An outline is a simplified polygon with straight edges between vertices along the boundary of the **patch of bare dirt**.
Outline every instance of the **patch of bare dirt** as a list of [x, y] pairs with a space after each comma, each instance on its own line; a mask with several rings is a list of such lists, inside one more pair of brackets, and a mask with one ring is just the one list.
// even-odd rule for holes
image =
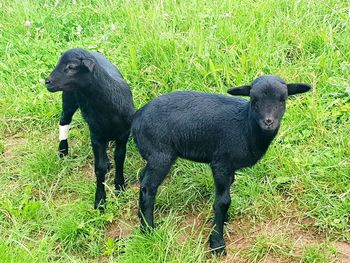
[[108, 226], [106, 232], [106, 236], [112, 238], [113, 240], [117, 240], [128, 237], [133, 232], [135, 228], [135, 224], [132, 222], [125, 221], [121, 219], [117, 219]]
[[3, 154], [6, 159], [11, 159], [16, 157], [16, 148], [19, 146], [27, 143], [27, 139], [23, 138], [14, 137], [10, 137], [5, 140], [4, 147], [5, 147], [4, 152]]
[[130, 188], [138, 190], [140, 189], [140, 184], [138, 180], [136, 181], [130, 185]]
[[8, 192], [12, 192], [21, 191], [22, 186], [19, 180], [21, 177], [18, 171], [19, 165], [18, 167], [18, 162], [19, 158], [18, 153], [20, 149], [20, 147], [27, 143], [27, 139], [11, 136], [13, 137], [8, 137], [4, 142], [4, 150], [0, 155], [0, 159], [2, 163], [3, 161], [9, 165], [3, 166], [0, 169], [0, 170], [5, 171], [11, 176], [8, 178], [12, 180], [8, 182], [7, 183], [7, 188], [9, 189]]
[[[200, 234], [201, 230], [202, 231], [206, 234], [205, 235], [209, 234], [210, 229], [206, 229], [205, 226], [205, 219], [201, 217], [203, 216], [200, 214], [194, 215], [190, 214], [192, 215], [186, 215], [182, 218], [181, 219], [179, 226], [184, 232], [191, 233]], [[177, 240], [180, 244], [185, 243], [188, 238], [191, 234], [187, 235], [179, 235], [177, 236]]]
[[115, 220], [107, 226], [107, 228], [105, 232], [105, 236], [108, 237], [112, 238], [114, 240], [118, 240], [120, 239], [129, 237], [133, 231], [139, 227], [139, 220], [137, 215], [137, 211], [136, 200], [135, 201], [135, 205], [131, 204], [131, 206], [127, 206], [123, 208], [123, 211], [119, 214], [121, 215], [117, 216]]
[[86, 163], [82, 168], [82, 169], [84, 176], [86, 176], [89, 180], [94, 181], [95, 181], [94, 167], [92, 163]]
[[[227, 256], [220, 262], [247, 262], [239, 256], [242, 252], [254, 244], [257, 236], [271, 236], [280, 235], [286, 237], [289, 242], [291, 242], [293, 253], [293, 258], [289, 259], [277, 259], [272, 255], [268, 255], [264, 260], [264, 262], [290, 262], [290, 260], [299, 262], [302, 255], [303, 250], [306, 245], [315, 244], [320, 244], [326, 242], [326, 236], [322, 234], [317, 233], [315, 228], [311, 227], [313, 224], [313, 219], [302, 220], [300, 222], [294, 218], [293, 219], [272, 221], [257, 223], [253, 223], [247, 219], [236, 219], [226, 226], [226, 234]], [[336, 262], [350, 262], [350, 244], [343, 242], [333, 242], [337, 249], [338, 253]]]
[[[220, 258], [220, 262], [247, 262], [247, 259], [241, 257], [243, 252], [251, 247], [255, 243], [258, 236], [281, 236], [286, 238], [291, 245], [293, 253], [293, 257], [289, 258], [278, 258], [274, 255], [268, 255], [262, 262], [299, 262], [302, 255], [303, 250], [306, 245], [313, 244], [319, 244], [326, 241], [326, 237], [316, 231], [313, 226], [315, 222], [311, 219], [304, 219], [300, 220], [296, 217], [283, 220], [273, 220], [266, 222], [255, 222], [248, 218], [239, 218], [232, 220], [226, 225], [225, 232], [225, 237], [227, 249], [227, 256]], [[208, 238], [212, 229], [212, 221], [210, 217], [206, 217], [202, 214], [191, 214], [189, 215], [184, 215], [180, 222], [179, 227], [183, 229], [184, 233], [188, 232], [188, 235], [178, 235], [178, 243], [184, 243], [191, 236], [199, 234]], [[348, 254], [349, 245], [344, 242], [336, 242], [333, 244], [337, 247], [338, 253], [337, 262], [346, 262]], [[212, 257], [209, 254], [209, 262]]]
[[337, 258], [342, 262], [347, 263], [345, 262], [350, 262], [350, 244], [345, 242], [335, 242], [335, 245], [337, 249], [338, 254]]

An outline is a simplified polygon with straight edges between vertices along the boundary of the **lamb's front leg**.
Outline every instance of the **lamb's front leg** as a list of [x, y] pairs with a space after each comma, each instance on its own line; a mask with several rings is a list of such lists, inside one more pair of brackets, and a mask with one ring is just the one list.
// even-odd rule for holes
[[60, 121], [59, 126], [59, 155], [61, 158], [67, 155], [68, 153], [68, 134], [70, 127], [71, 122], [74, 114], [78, 108], [78, 105], [75, 96], [72, 92], [63, 92], [62, 95], [62, 112]]
[[227, 212], [229, 208], [231, 202], [230, 191], [230, 186], [233, 181], [233, 169], [227, 165], [219, 163], [220, 164], [212, 164], [212, 169], [214, 178], [215, 188], [215, 195], [214, 210], [215, 214], [214, 219], [214, 229], [210, 237], [210, 247], [214, 253], [222, 254], [226, 254], [225, 243], [223, 235], [223, 231], [224, 225], [227, 219]]
[[103, 142], [96, 139], [92, 138], [92, 146], [94, 154], [95, 160], [95, 164], [96, 184], [96, 188], [94, 208], [97, 209], [98, 207], [100, 211], [103, 212], [105, 208], [106, 198], [106, 194], [104, 182], [105, 182], [105, 176], [108, 170], [108, 164], [107, 147], [108, 143], [107, 142]]
[[[232, 172], [232, 173], [230, 186], [231, 188], [231, 186], [234, 182], [235, 180], [235, 171]], [[230, 214], [226, 213], [226, 218], [225, 216], [224, 224], [227, 224], [229, 221], [229, 215]]]

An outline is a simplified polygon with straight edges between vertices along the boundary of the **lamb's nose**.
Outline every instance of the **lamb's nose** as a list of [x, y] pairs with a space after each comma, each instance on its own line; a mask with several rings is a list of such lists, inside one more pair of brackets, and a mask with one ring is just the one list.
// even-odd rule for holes
[[269, 128], [273, 123], [274, 121], [270, 118], [266, 118], [264, 121], [264, 122]]
[[47, 85], [51, 83], [51, 79], [49, 78], [48, 77], [45, 81], [46, 86]]

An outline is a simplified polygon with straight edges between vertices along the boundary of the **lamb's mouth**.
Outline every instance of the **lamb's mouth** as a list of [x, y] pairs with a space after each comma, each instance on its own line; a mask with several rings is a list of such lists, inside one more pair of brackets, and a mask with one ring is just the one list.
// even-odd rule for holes
[[59, 87], [50, 85], [46, 85], [47, 90], [50, 92], [55, 92], [60, 90]]

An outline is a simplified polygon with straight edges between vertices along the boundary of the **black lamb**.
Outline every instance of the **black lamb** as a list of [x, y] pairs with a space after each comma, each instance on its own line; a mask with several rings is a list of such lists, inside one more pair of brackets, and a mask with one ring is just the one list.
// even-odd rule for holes
[[60, 124], [60, 142], [59, 149], [62, 155], [66, 155], [68, 151], [67, 135], [73, 114], [79, 107], [90, 129], [91, 142], [95, 159], [95, 172], [97, 179], [95, 199], [94, 207], [103, 211], [106, 200], [106, 194], [104, 185], [105, 177], [110, 165], [107, 155], [107, 147], [109, 141], [116, 141], [114, 157], [115, 163], [115, 188], [117, 191], [125, 188], [125, 184], [123, 172], [126, 152], [126, 146], [130, 132], [131, 124], [134, 112], [134, 106], [130, 89], [127, 83], [123, 78], [118, 69], [101, 54], [81, 49], [71, 49], [63, 53], [57, 65], [45, 82], [47, 88], [50, 92], [63, 91], [62, 98], [63, 109]]
[[281, 120], [285, 111], [287, 96], [308, 91], [311, 87], [306, 84], [287, 84], [279, 77], [270, 75], [257, 78], [251, 85], [229, 89], [228, 94], [235, 95], [250, 96], [250, 101], [235, 97], [189, 91], [180, 91], [160, 96], [147, 104], [135, 113], [132, 130], [139, 151], [147, 163], [140, 177], [139, 215], [141, 222], [141, 228], [144, 232], [149, 227], [154, 227], [153, 217], [156, 192], [172, 165], [178, 157], [198, 162], [209, 163], [212, 170], [215, 184], [214, 223], [214, 229], [210, 237], [210, 248], [217, 253], [226, 253], [223, 235], [223, 226], [227, 219], [227, 211], [231, 203], [230, 192], [230, 186], [234, 181], [234, 174], [237, 169], [254, 165], [264, 155], [279, 129]]

